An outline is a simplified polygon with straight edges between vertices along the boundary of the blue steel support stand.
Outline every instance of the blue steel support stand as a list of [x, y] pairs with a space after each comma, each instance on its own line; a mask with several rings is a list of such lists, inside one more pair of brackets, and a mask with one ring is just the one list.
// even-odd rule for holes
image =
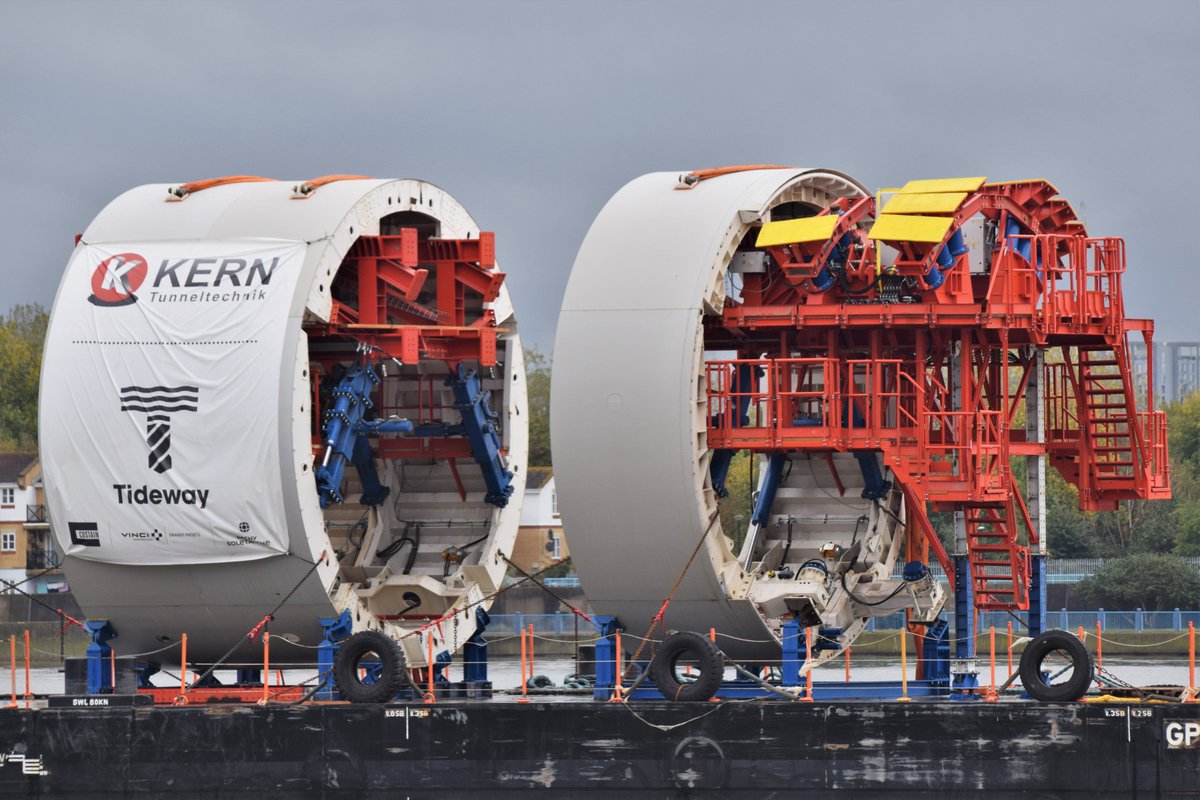
[[88, 620], [83, 624], [92, 641], [87, 648], [87, 694], [111, 693], [113, 690], [110, 660], [112, 649], [107, 642], [117, 637], [117, 633], [108, 620]]
[[954, 594], [955, 622], [954, 630], [955, 642], [955, 669], [952, 669], [952, 692], [951, 699], [972, 699], [976, 697], [968, 691], [979, 686], [977, 673], [974, 666], [975, 652], [974, 600], [968, 557], [963, 554], [953, 556], [955, 577]]
[[600, 637], [595, 644], [596, 679], [593, 695], [596, 700], [607, 700], [611, 694], [616, 682], [616, 650], [615, 633], [621, 629], [616, 616], [597, 615], [592, 618], [599, 631]]
[[463, 646], [464, 680], [467, 698], [491, 697], [492, 685], [488, 678], [488, 643], [485, 637], [486, 628], [490, 622], [490, 615], [481, 607], [476, 607], [476, 631]]
[[340, 642], [348, 637], [352, 631], [352, 619], [348, 609], [336, 618], [318, 618], [325, 636], [317, 649], [318, 669], [325, 683], [324, 687], [317, 692], [315, 698], [321, 700], [334, 700], [341, 699], [340, 693], [336, 690], [332, 673], [335, 659], [340, 646]]
[[1030, 557], [1031, 573], [1030, 602], [1027, 617], [1028, 636], [1035, 637], [1045, 631], [1046, 627], [1047, 578], [1046, 571], [1046, 555], [1035, 553]]
[[950, 677], [950, 635], [948, 622], [940, 616], [937, 621], [927, 627], [926, 636], [923, 641], [922, 658], [924, 665], [924, 680], [939, 681], [945, 685], [949, 685]]
[[785, 622], [782, 627], [782, 647], [781, 684], [786, 687], [798, 687], [801, 683], [800, 673], [808, 657], [805, 631], [797, 619], [793, 618]]

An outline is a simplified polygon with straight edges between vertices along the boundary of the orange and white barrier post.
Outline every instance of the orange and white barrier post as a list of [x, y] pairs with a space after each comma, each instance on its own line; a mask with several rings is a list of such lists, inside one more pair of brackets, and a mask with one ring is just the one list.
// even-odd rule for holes
[[1098, 668], [1102, 668], [1103, 661], [1102, 658], [1102, 624], [1099, 618], [1096, 622], [1096, 664]]
[[912, 702], [907, 693], [907, 628], [902, 628], [900, 634], [901, 666], [901, 683], [902, 693], [900, 698], [898, 698], [898, 702]]
[[520, 703], [528, 703], [529, 701], [527, 694], [529, 677], [526, 668], [528, 653], [527, 654], [526, 628], [521, 628], [519, 634], [520, 638], [521, 652], [520, 672], [521, 678], [521, 697], [516, 701]]
[[117, 683], [115, 661], [115, 650], [110, 648], [110, 688], [111, 692], [115, 693]]
[[614, 692], [609, 702], [623, 702], [623, 680], [622, 653], [620, 631], [618, 630], [614, 632], [615, 646], [615, 669]]
[[1010, 619], [1007, 623], [1008, 646], [1007, 651], [1007, 662], [1008, 674], [1011, 675], [1013, 671], [1013, 651], [1014, 643], [1012, 622]]
[[263, 651], [262, 684], [263, 693], [261, 698], [258, 702], [259, 705], [266, 705], [269, 701], [270, 662], [269, 655], [269, 646], [270, 636], [269, 631], [263, 630]]
[[[805, 675], [805, 682], [806, 690], [803, 702], [814, 702], [813, 691], [813, 681], [812, 670], [808, 669]], [[806, 654], [806, 662], [810, 661], [813, 657], [812, 650], [813, 641], [812, 628], [805, 628]]]
[[1196, 647], [1195, 625], [1190, 620], [1188, 624], [1189, 642], [1189, 689], [1192, 696], [1191, 702], [1197, 702], [1196, 693], [1195, 665]]
[[990, 687], [993, 692], [996, 688], [995, 653], [995, 625], [989, 627], [989, 649], [990, 671]]
[[30, 687], [31, 663], [30, 633], [28, 629], [24, 630], [24, 643], [25, 691], [24, 696], [26, 709], [31, 708], [31, 700], [32, 696]]
[[534, 672], [534, 627], [531, 622], [528, 626], [529, 659], [529, 678], [532, 679]]
[[187, 634], [183, 632], [181, 640], [181, 671], [180, 675], [181, 683], [181, 696], [186, 695], [187, 689], [187, 673], [188, 669], [187, 664]]
[[426, 642], [427, 656], [427, 692], [424, 701], [427, 705], [436, 703], [434, 671], [434, 651], [432, 634], [428, 633]]
[[851, 648], [847, 647], [845, 651], [845, 683], [851, 683]]
[[11, 682], [11, 700], [7, 707], [16, 708], [18, 705], [16, 698], [16, 676], [17, 672], [16, 665], [16, 636], [14, 634], [10, 636], [10, 654], [11, 666], [10, 670]]

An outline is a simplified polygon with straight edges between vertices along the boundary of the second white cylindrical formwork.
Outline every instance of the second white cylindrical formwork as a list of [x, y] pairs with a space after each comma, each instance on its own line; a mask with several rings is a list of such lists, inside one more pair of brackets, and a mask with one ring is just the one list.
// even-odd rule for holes
[[821, 209], [837, 197], [865, 195], [864, 187], [844, 174], [827, 169], [765, 169], [723, 175], [682, 190], [679, 173], [650, 173], [627, 184], [610, 200], [594, 222], [577, 256], [560, 315], [554, 353], [552, 431], [558, 498], [575, 566], [596, 612], [617, 616], [627, 631], [639, 635], [648, 627], [706, 530], [712, 527], [664, 617], [665, 628], [708, 632], [710, 626], [727, 635], [720, 646], [736, 658], [779, 658], [778, 627], [769, 625], [748, 595], [749, 581], [716, 516], [717, 503], [710, 481], [704, 377], [704, 317], [719, 314], [725, 299], [727, 268], [747, 233], [779, 207]]
[[[356, 492], [347, 488], [348, 504], [322, 509], [315, 482], [315, 359], [309, 342], [331, 318], [341, 284], [343, 305], [354, 298], [338, 272], [358, 239], [417, 227], [423, 238], [478, 239], [480, 229], [461, 205], [439, 187], [417, 180], [340, 180], [300, 193], [293, 182], [253, 182], [214, 186], [177, 200], [164, 184], [138, 187], [117, 198], [88, 226], [68, 265], [51, 317], [41, 384], [41, 455], [49, 508], [71, 587], [89, 618], [108, 618], [117, 630], [117, 654], [148, 653], [189, 634], [189, 660], [214, 661], [273, 609], [272, 635], [311, 645], [321, 640], [320, 620], [349, 612], [355, 628], [385, 628], [397, 636], [443, 614], [448, 619], [431, 630], [435, 651], [456, 650], [475, 630], [474, 609], [453, 614], [498, 588], [518, 526], [528, 443], [523, 358], [511, 303], [504, 287], [491, 305], [498, 333], [495, 368], [479, 370], [492, 399], [513, 477], [513, 499], [502, 509], [484, 502], [485, 484], [472, 464], [433, 458], [376, 462], [390, 499], [373, 509], [355, 505]], [[399, 404], [405, 392], [437, 394], [446, 364], [416, 359], [394, 366], [382, 400]], [[422, 657], [421, 636], [405, 639], [410, 658]], [[406, 536], [420, 543], [389, 551], [386, 545]], [[442, 560], [442, 550], [469, 544], [454, 560]], [[453, 398], [431, 397], [437, 409], [453, 409]]]

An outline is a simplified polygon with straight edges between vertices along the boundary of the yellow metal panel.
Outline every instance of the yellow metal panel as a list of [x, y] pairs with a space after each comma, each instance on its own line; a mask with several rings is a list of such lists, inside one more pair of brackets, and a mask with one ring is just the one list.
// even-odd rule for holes
[[968, 177], [964, 178], [916, 180], [910, 181], [902, 188], [901, 192], [906, 194], [919, 193], [961, 192], [971, 192], [980, 188], [986, 182], [986, 177]]
[[870, 237], [878, 241], [939, 243], [944, 239], [953, 221], [952, 217], [932, 217], [911, 215], [881, 214], [871, 230]]
[[765, 223], [760, 229], [756, 242], [756, 247], [771, 247], [802, 242], [824, 241], [831, 237], [837, 224], [839, 217], [834, 214]]
[[955, 212], [967, 196], [967, 192], [931, 192], [927, 193], [910, 194], [906, 193], [894, 195], [883, 207], [881, 213], [914, 214], [949, 214]]

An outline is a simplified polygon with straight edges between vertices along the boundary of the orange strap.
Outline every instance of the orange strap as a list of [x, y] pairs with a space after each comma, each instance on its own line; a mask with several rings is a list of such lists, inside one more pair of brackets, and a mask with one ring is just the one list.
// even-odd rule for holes
[[169, 196], [166, 202], [178, 202], [193, 193], [218, 186], [229, 184], [252, 182], [267, 182], [276, 180], [266, 177], [243, 175], [234, 175], [208, 179], [186, 183], [168, 189]]
[[678, 190], [690, 190], [703, 181], [712, 178], [748, 171], [772, 169], [791, 169], [785, 165], [751, 164], [753, 165], [735, 165], [715, 168], [696, 170], [681, 176], [679, 185], [674, 188]]
[[306, 181], [294, 187], [292, 199], [305, 199], [313, 194], [315, 190], [327, 184], [340, 181], [349, 180], [371, 180], [370, 176], [344, 174], [331, 174]]

